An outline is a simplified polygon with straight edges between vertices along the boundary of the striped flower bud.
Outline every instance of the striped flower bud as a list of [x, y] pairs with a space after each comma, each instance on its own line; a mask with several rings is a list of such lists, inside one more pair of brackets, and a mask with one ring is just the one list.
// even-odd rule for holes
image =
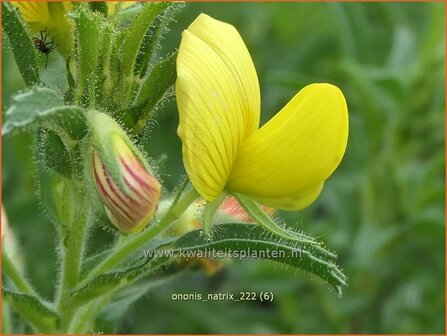
[[142, 155], [131, 142], [118, 124], [110, 116], [93, 111], [94, 115], [91, 119], [93, 132], [93, 148], [91, 155], [92, 172], [94, 184], [110, 220], [122, 233], [129, 234], [141, 231], [149, 222], [155, 213], [160, 196], [161, 186]]

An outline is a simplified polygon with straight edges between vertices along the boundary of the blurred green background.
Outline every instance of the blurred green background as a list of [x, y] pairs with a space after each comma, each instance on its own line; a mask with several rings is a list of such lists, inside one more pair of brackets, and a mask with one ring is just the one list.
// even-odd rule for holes
[[[319, 199], [311, 207], [296, 213], [277, 213], [291, 224], [321, 239], [340, 256], [339, 262], [350, 281], [341, 299], [325, 286], [291, 269], [272, 262], [252, 260], [232, 263], [211, 278], [199, 271], [186, 270], [137, 302], [118, 325], [117, 331], [124, 333], [445, 333], [445, 118], [445, 6], [440, 3], [188, 3], [165, 38], [161, 55], [179, 46], [180, 34], [201, 11], [234, 25], [242, 35], [253, 58], [260, 79], [262, 103], [262, 122], [268, 120], [304, 85], [314, 82], [330, 82], [340, 87], [346, 96], [350, 114], [350, 133], [347, 151], [340, 167], [328, 181]], [[44, 296], [51, 299], [57, 270], [54, 229], [45, 216], [37, 198], [31, 136], [24, 134], [3, 138], [3, 200], [10, 224], [21, 246], [21, 256], [30, 277]], [[148, 151], [156, 161], [167, 153], [167, 160], [160, 160], [165, 187], [170, 191], [184, 172], [181, 157], [181, 143], [175, 132], [179, 122], [174, 101], [159, 110], [153, 129], [145, 144]], [[206, 292], [272, 291], [275, 296], [273, 303], [247, 302], [176, 302], [171, 300], [172, 293]], [[8, 45], [3, 43], [3, 110], [7, 107], [12, 93], [24, 86], [12, 61]], [[110, 234], [100, 230], [95, 236], [97, 243], [110, 241]], [[101, 331], [114, 331], [106, 323]]]

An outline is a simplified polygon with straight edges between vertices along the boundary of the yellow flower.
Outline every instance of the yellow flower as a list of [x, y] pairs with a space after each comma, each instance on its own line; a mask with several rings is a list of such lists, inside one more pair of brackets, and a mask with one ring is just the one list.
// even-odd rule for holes
[[54, 41], [62, 55], [66, 57], [70, 56], [73, 49], [73, 25], [72, 21], [66, 14], [73, 9], [73, 4], [68, 1], [40, 2], [42, 1], [15, 1], [11, 3], [18, 8], [23, 18], [33, 32], [36, 33], [44, 32], [49, 35], [50, 39]]
[[[66, 57], [70, 56], [73, 49], [73, 32], [74, 24], [72, 20], [66, 15], [73, 10], [73, 3], [69, 1], [13, 1], [12, 4], [18, 8], [25, 21], [34, 33], [39, 33], [45, 31], [55, 43], [58, 47], [59, 51]], [[114, 15], [117, 8], [117, 2], [107, 2], [109, 15]], [[135, 1], [122, 2], [121, 8], [126, 8], [134, 4]]]
[[223, 191], [241, 193], [269, 207], [287, 210], [299, 210], [311, 204], [321, 192], [324, 182], [338, 166], [346, 149], [348, 134], [348, 116], [346, 103], [342, 92], [335, 86], [328, 84], [312, 84], [299, 91], [282, 110], [259, 129], [260, 111], [260, 93], [257, 74], [249, 53], [237, 30], [232, 26], [201, 14], [182, 34], [177, 60], [176, 94], [180, 120], [178, 133], [182, 141], [183, 158], [186, 170], [195, 188], [208, 201], [214, 201]]

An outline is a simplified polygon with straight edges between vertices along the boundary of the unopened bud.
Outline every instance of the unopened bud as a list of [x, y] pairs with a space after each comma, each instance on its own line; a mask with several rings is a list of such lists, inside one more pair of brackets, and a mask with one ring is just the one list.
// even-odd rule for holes
[[94, 115], [90, 118], [93, 131], [93, 148], [91, 155], [93, 181], [108, 216], [112, 223], [122, 232], [127, 234], [139, 232], [149, 223], [155, 213], [160, 196], [161, 186], [142, 155], [130, 141], [125, 133], [113, 119], [104, 114], [92, 111]]

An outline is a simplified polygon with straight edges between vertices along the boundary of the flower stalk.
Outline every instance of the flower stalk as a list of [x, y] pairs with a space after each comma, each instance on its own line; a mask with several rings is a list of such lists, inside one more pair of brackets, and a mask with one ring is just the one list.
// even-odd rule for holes
[[92, 270], [82, 282], [82, 286], [97, 276], [106, 272], [117, 266], [129, 256], [143, 246], [153, 238], [169, 227], [179, 216], [185, 212], [188, 208], [199, 196], [197, 192], [193, 187], [189, 185], [189, 181], [185, 181], [183, 185], [179, 190], [175, 199], [170, 208], [162, 218], [156, 223], [143, 232], [119, 245], [108, 257]]
[[26, 294], [35, 295], [35, 291], [34, 290], [25, 277], [17, 268], [4, 249], [2, 249], [2, 268], [6, 273], [18, 290]]

